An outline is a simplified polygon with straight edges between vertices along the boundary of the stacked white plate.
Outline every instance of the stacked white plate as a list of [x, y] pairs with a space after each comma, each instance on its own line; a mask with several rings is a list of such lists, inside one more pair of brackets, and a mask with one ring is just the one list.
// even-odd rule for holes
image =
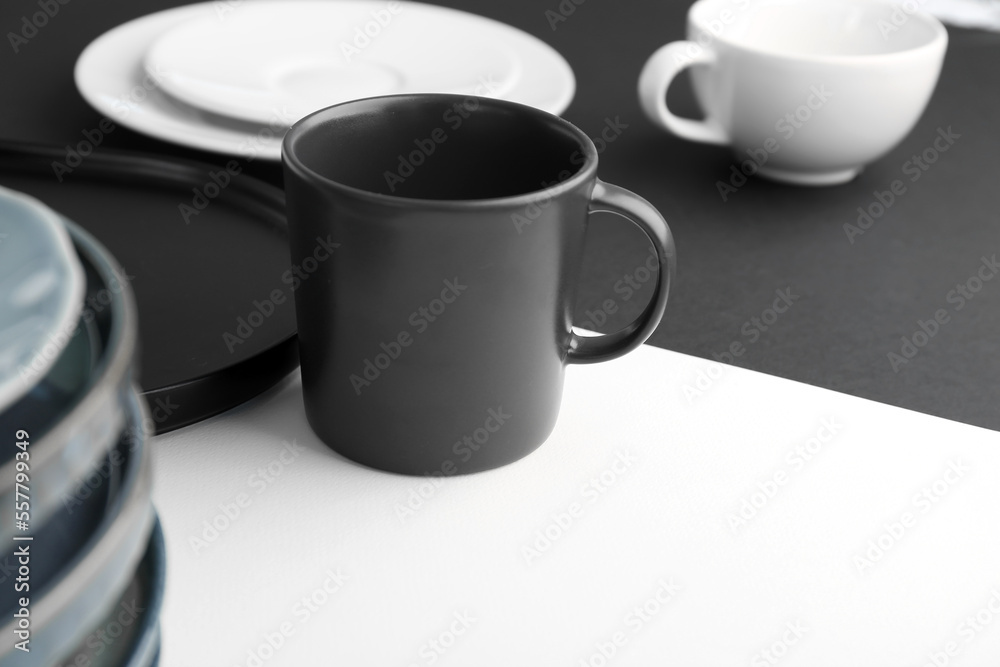
[[84, 231], [30, 197], [0, 187], [0, 507], [0, 564], [7, 580], [0, 601], [0, 666], [78, 664], [141, 667], [155, 664], [159, 644], [158, 619], [165, 569], [163, 544], [151, 502], [150, 458], [145, 445], [148, 419], [132, 378], [137, 335], [135, 305], [123, 272], [106, 250]]
[[257, 0], [232, 2], [207, 2], [163, 11], [128, 22], [102, 35], [85, 49], [76, 64], [76, 85], [85, 99], [100, 112], [127, 127], [161, 139], [200, 149], [278, 161], [284, 131], [303, 116], [322, 108], [354, 99], [398, 93], [439, 92], [505, 98], [558, 114], [567, 108], [575, 91], [574, 74], [564, 59], [544, 42], [506, 24], [456, 10], [413, 2], [372, 0]]

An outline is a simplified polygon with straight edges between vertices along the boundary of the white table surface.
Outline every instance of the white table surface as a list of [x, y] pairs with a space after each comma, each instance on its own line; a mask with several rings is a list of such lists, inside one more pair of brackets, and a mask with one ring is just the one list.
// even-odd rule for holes
[[[603, 665], [920, 667], [926, 664], [995, 667], [1000, 663], [1000, 434], [741, 369], [646, 346], [618, 361], [569, 369], [558, 427], [543, 448], [518, 463], [488, 473], [431, 481], [368, 470], [333, 453], [314, 436], [305, 422], [297, 373], [261, 398], [209, 421], [154, 439], [155, 502], [164, 526], [169, 558], [167, 597], [162, 618], [162, 667], [424, 665]], [[735, 524], [743, 500], [761, 506], [745, 524]], [[701, 372], [703, 394], [685, 396], [684, 386], [695, 387]], [[809, 460], [795, 452], [816, 437]], [[223, 531], [204, 534], [213, 520]], [[417, 510], [400, 513], [409, 500]]]

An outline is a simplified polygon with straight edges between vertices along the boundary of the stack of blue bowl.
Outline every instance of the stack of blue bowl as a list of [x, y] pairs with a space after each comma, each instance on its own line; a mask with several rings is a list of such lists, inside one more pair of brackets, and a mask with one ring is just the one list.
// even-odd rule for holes
[[146, 441], [153, 429], [133, 380], [137, 335], [135, 304], [124, 273], [107, 251], [85, 231], [27, 195], [0, 188], [0, 591], [0, 667], [71, 665], [147, 667], [157, 663], [159, 648], [159, 616], [165, 581], [165, 546], [151, 500], [151, 462]]

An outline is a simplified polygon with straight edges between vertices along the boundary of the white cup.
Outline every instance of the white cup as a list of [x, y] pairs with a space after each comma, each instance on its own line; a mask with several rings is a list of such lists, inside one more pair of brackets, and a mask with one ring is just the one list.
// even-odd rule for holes
[[[864, 166], [886, 154], [909, 133], [921, 115], [936, 84], [947, 45], [947, 32], [938, 20], [918, 9], [919, 0], [904, 0], [899, 4], [876, 0], [699, 0], [688, 10], [687, 41], [672, 42], [653, 53], [639, 77], [639, 100], [647, 117], [670, 132], [688, 140], [731, 146], [744, 169], [776, 180], [803, 185], [832, 185], [850, 181]], [[706, 117], [702, 120], [685, 119], [672, 114], [666, 106], [666, 92], [675, 75], [690, 65], [694, 93]]]

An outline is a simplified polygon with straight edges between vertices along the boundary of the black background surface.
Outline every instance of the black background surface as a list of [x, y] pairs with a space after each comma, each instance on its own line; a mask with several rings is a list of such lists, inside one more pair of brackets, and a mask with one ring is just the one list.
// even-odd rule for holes
[[[1000, 151], [1000, 35], [949, 27], [950, 44], [938, 87], [919, 124], [903, 143], [847, 185], [815, 189], [790, 187], [754, 178], [723, 202], [715, 182], [727, 179], [733, 160], [729, 150], [686, 142], [659, 131], [639, 112], [636, 80], [646, 58], [661, 44], [683, 38], [687, 1], [587, 0], [553, 30], [544, 12], [558, 9], [559, 0], [494, 2], [463, 0], [438, 2], [503, 21], [545, 40], [567, 58], [577, 77], [577, 96], [563, 116], [592, 136], [598, 136], [609, 119], [628, 126], [600, 155], [600, 177], [643, 195], [665, 215], [676, 237], [679, 260], [678, 277], [664, 321], [649, 343], [708, 359], [740, 340], [746, 349], [736, 365], [1000, 431], [1000, 278], [988, 282], [960, 311], [947, 301], [947, 293], [976, 274], [983, 258], [1000, 252], [1000, 187], [996, 157]], [[71, 0], [15, 54], [7, 33], [21, 31], [22, 18], [40, 11], [36, 0], [5, 0], [0, 5], [2, 99], [0, 117], [3, 138], [65, 144], [78, 142], [102, 120], [82, 99], [73, 85], [73, 66], [80, 51], [103, 32], [131, 18], [180, 4], [166, 0]], [[619, 309], [600, 329], [611, 330], [637, 314], [649, 289], [626, 301], [615, 284], [643, 264], [647, 250], [639, 230], [606, 214], [593, 217], [578, 302], [580, 321], [610, 298]], [[178, 147], [117, 127], [103, 145], [191, 157], [223, 165], [228, 158]], [[843, 228], [897, 178], [908, 187], [882, 217], [851, 245]], [[895, 372], [887, 357], [940, 308], [951, 318], [914, 358]], [[961, 136], [915, 183], [901, 169], [911, 156], [931, 146], [940, 127]], [[799, 299], [754, 342], [741, 329], [773, 303], [776, 290], [789, 288]], [[687, 82], [681, 79], [668, 95], [673, 109], [695, 114]], [[280, 185], [280, 169], [255, 161], [246, 171]], [[695, 377], [663, 378], [682, 391]]]

